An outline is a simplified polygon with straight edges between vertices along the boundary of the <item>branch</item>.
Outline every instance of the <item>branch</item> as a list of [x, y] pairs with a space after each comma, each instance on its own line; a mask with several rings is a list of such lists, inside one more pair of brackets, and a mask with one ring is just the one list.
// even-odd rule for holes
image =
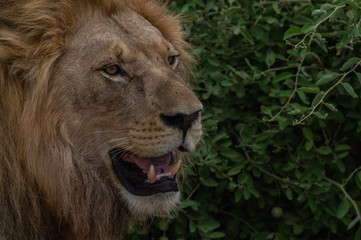
[[319, 105], [323, 103], [323, 101], [329, 93], [331, 91], [345, 79], [350, 73], [355, 72], [355, 69], [361, 64], [361, 60], [359, 60], [352, 69], [345, 73], [343, 75], [338, 81], [325, 92], [317, 104], [311, 108], [310, 107], [311, 111], [306, 115], [301, 117], [300, 121], [296, 119], [293, 124], [293, 125], [297, 125], [301, 124], [315, 112]]
[[344, 185], [342, 185], [335, 181], [326, 177], [324, 177], [325, 180], [339, 188], [342, 191], [346, 198], [347, 199], [350, 201], [356, 213], [357, 217], [357, 220], [358, 218], [361, 226], [361, 220], [360, 222], [361, 217], [360, 212], [357, 206], [357, 204], [350, 196], [347, 192], [344, 187]]

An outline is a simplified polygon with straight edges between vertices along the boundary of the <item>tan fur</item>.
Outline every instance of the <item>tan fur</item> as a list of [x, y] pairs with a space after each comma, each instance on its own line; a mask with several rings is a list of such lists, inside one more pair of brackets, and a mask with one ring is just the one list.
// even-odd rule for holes
[[[201, 110], [202, 106], [187, 84], [187, 76], [193, 59], [187, 52], [191, 48], [184, 40], [179, 18], [165, 13], [165, 6], [154, 0], [0, 0], [0, 239], [113, 239], [127, 229], [129, 225], [153, 215], [166, 215], [179, 203], [180, 192], [161, 194], [145, 197], [131, 195], [116, 179], [107, 151], [115, 147], [125, 149], [143, 157], [161, 156], [173, 150], [178, 159], [181, 154], [176, 150], [181, 144], [187, 151], [193, 151], [201, 135], [200, 115], [192, 124], [183, 139], [183, 131], [165, 124], [160, 115], [173, 116], [180, 113], [186, 115]], [[129, 78], [108, 76], [101, 69], [105, 64], [116, 64], [126, 68]], [[179, 53], [179, 63], [173, 68], [167, 64], [167, 57]]]

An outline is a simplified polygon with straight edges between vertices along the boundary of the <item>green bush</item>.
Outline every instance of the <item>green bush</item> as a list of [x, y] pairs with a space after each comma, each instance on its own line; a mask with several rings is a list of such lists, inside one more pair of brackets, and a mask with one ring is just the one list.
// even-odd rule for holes
[[180, 211], [172, 215], [171, 219], [156, 219], [150, 229], [135, 229], [138, 235], [129, 234], [128, 239], [249, 239], [300, 240], [314, 239], [361, 240], [360, 202], [361, 198], [361, 106], [360, 102], [361, 88], [361, 40], [361, 3], [357, 1], [335, 1], [285, 0], [281, 1], [259, 0], [254, 1], [234, 0], [189, 1], [173, 0], [170, 6], [176, 12], [186, 15], [189, 20], [185, 27], [199, 60], [196, 72], [195, 88], [205, 107], [203, 114], [204, 124], [204, 137], [198, 151], [194, 155], [194, 168], [187, 168], [188, 180], [183, 188], [184, 198]]

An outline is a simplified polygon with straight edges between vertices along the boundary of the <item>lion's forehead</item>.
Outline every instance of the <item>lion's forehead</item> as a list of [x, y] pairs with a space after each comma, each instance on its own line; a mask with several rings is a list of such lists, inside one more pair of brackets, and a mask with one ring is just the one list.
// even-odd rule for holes
[[89, 53], [104, 55], [107, 57], [111, 54], [115, 54], [113, 49], [121, 49], [124, 54], [132, 55], [138, 52], [145, 52], [150, 51], [155, 52], [158, 48], [169, 49], [171, 45], [163, 36], [160, 31], [140, 15], [130, 10], [127, 11], [122, 11], [116, 15], [109, 17], [100, 16], [96, 18], [91, 18], [85, 21], [72, 37], [69, 44], [69, 48], [73, 50], [77, 49], [81, 51], [85, 49], [94, 49]]

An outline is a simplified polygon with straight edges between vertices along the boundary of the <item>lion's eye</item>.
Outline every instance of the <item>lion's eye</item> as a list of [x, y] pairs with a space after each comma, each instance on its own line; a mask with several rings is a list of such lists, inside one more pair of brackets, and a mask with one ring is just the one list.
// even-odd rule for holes
[[169, 56], [167, 59], [170, 66], [174, 66], [175, 65], [177, 61], [177, 57], [179, 56], [176, 55], [174, 56]]
[[110, 65], [108, 66], [107, 66], [103, 68], [102, 67], [102, 71], [111, 76], [120, 75], [122, 77], [128, 76], [127, 72], [118, 65]]
[[118, 70], [118, 66], [114, 65], [110, 65], [112, 66], [109, 66], [103, 69], [103, 71], [110, 75], [114, 75], [118, 73], [119, 69]]

